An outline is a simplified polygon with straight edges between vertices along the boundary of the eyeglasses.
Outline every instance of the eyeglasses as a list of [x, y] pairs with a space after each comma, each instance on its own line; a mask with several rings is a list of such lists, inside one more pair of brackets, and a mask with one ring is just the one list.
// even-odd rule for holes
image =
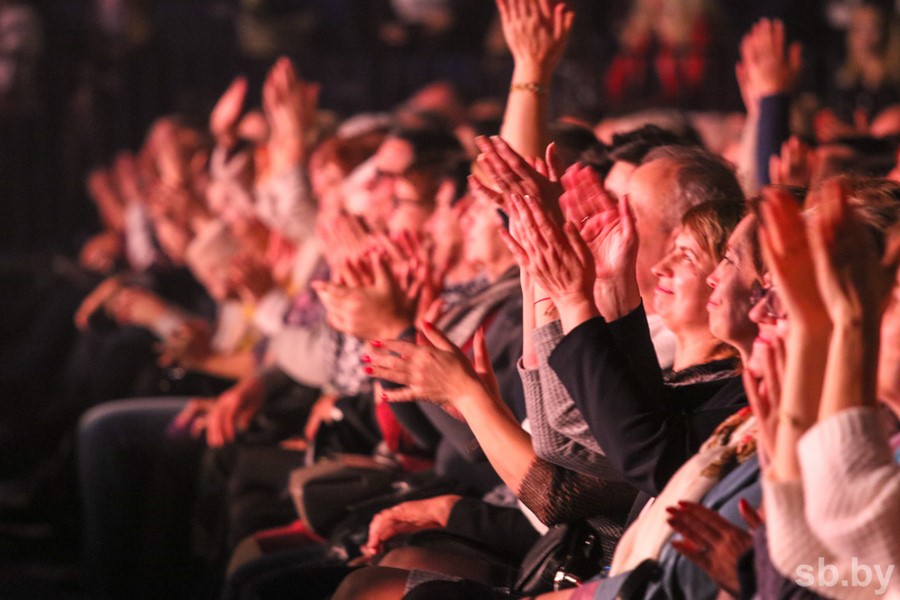
[[757, 280], [753, 284], [751, 288], [750, 301], [752, 307], [756, 307], [760, 302], [764, 302], [763, 308], [765, 317], [775, 320], [786, 319], [788, 315], [783, 309], [774, 285], [766, 288]]

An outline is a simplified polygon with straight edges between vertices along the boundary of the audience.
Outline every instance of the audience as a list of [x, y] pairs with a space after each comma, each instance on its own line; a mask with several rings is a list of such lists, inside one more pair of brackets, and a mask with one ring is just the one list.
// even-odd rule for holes
[[[900, 384], [897, 341], [900, 324], [897, 53], [894, 8], [872, 0], [847, 5], [847, 53], [818, 113], [798, 92], [818, 48], [790, 43], [791, 32], [779, 19], [759, 19], [733, 50], [746, 115], [728, 115], [720, 6], [703, 0], [625, 3], [617, 54], [597, 71], [613, 111], [590, 123], [581, 115], [552, 115], [554, 83], [580, 6], [564, 0], [496, 0], [496, 28], [513, 58], [507, 98], [473, 102], [443, 81], [426, 86], [390, 112], [341, 116], [326, 109], [330, 90], [302, 78], [291, 58], [279, 57], [259, 84], [241, 74], [224, 87], [202, 127], [183, 113], [158, 116], [139, 148], [124, 150], [84, 176], [101, 225], [69, 263], [65, 296], [46, 310], [40, 334], [22, 340], [29, 357], [53, 327], [76, 340], [61, 369], [65, 393], [44, 405], [63, 457], [73, 437], [81, 511], [83, 588], [89, 598], [558, 598], [900, 598], [898, 512], [900, 505]], [[491, 21], [480, 3], [382, 1], [372, 5], [369, 40], [397, 60], [462, 44], [471, 49]], [[0, 80], [3, 114], [20, 112], [33, 87], [38, 45], [18, 44], [2, 64], [28, 67]], [[20, 20], [33, 14], [16, 2], [0, 12]], [[69, 310], [78, 332], [59, 323]], [[325, 11], [333, 28], [338, 8]]]

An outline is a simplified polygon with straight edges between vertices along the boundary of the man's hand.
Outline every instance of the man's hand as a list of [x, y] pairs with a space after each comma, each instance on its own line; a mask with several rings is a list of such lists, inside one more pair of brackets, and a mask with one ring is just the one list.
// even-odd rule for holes
[[234, 441], [237, 433], [245, 429], [264, 403], [265, 399], [265, 391], [261, 381], [255, 376], [243, 380], [219, 396], [214, 405], [208, 412], [206, 420], [206, 436], [208, 446], [212, 448], [221, 447]]

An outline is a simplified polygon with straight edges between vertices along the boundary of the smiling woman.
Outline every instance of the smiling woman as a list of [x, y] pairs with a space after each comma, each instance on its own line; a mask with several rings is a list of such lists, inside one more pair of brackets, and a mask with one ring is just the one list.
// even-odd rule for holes
[[676, 354], [675, 371], [706, 360], [709, 356], [721, 357], [732, 352], [710, 333], [708, 312], [706, 307], [711, 291], [706, 280], [722, 257], [722, 253], [728, 234], [740, 221], [743, 211], [742, 206], [734, 202], [714, 201], [696, 206], [686, 213], [671, 249], [652, 270], [658, 281], [654, 296], [654, 308], [677, 337], [678, 343]]

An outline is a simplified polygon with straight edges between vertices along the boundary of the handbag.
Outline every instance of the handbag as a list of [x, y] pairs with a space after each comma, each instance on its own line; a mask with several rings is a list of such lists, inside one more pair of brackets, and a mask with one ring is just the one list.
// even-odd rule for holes
[[581, 520], [570, 524], [559, 524], [552, 527], [530, 550], [521, 564], [518, 579], [513, 590], [516, 593], [530, 596], [574, 587], [587, 578], [598, 574], [611, 557], [609, 550], [603, 542], [601, 533], [587, 520]]
[[314, 464], [292, 471], [289, 478], [289, 491], [298, 514], [306, 529], [326, 538], [334, 526], [348, 515], [352, 506], [369, 499], [389, 493], [402, 472], [399, 466], [362, 455], [340, 455], [336, 457], [322, 459]]

